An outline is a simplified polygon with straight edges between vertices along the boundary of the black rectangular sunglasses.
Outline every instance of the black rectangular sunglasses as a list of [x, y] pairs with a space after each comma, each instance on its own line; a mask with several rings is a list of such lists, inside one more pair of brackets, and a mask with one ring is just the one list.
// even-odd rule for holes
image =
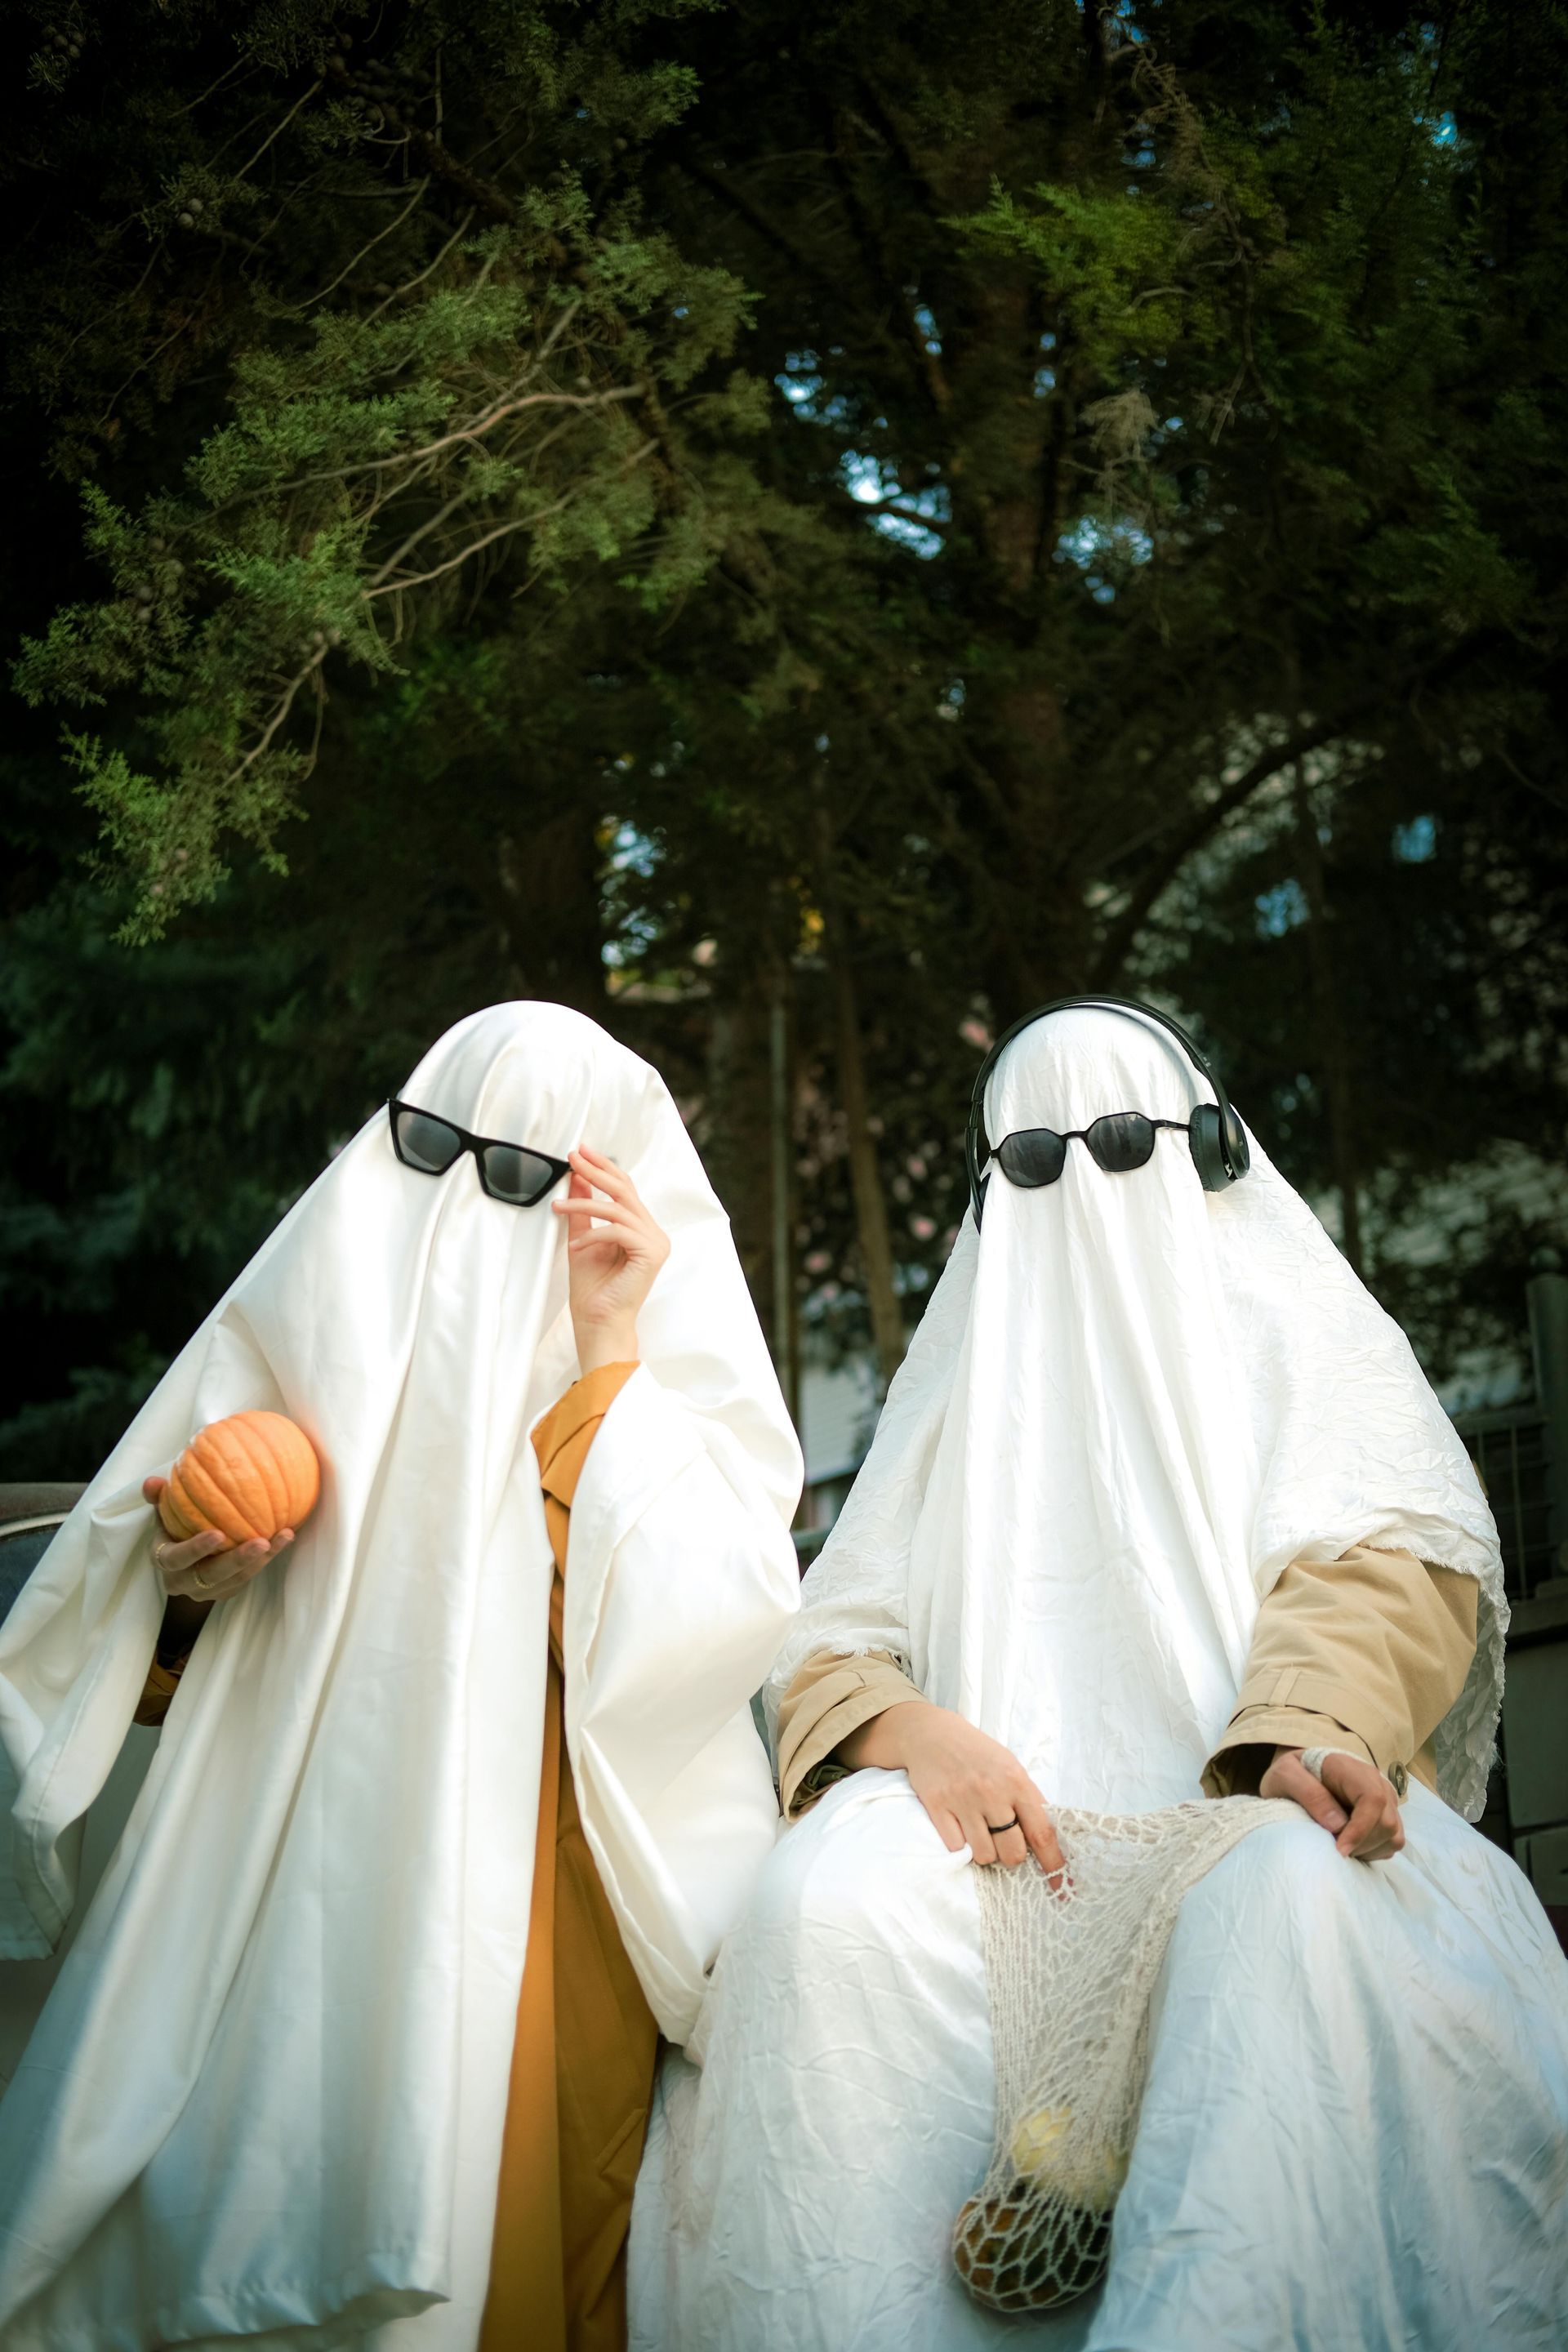
[[395, 1150], [402, 1165], [436, 1178], [448, 1171], [465, 1150], [474, 1153], [483, 1191], [489, 1197], [511, 1205], [535, 1206], [571, 1169], [567, 1160], [510, 1142], [476, 1136], [447, 1119], [395, 1099], [387, 1104]]

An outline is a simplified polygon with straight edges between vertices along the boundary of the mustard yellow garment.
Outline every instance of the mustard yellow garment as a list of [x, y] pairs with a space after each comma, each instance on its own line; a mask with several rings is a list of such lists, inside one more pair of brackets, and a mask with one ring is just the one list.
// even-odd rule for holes
[[188, 1651], [166, 1663], [154, 1656], [133, 1719], [140, 1726], [157, 1727], [162, 1726], [188, 1658]]
[[511, 2067], [489, 2294], [479, 2352], [620, 2352], [626, 2342], [625, 2246], [654, 2079], [658, 2031], [625, 1949], [581, 1827], [563, 1732], [561, 1632], [569, 1510], [579, 1475], [601, 1419], [636, 1365], [605, 1366], [570, 1389], [533, 1433], [557, 1573], [552, 1590], [544, 1754], [530, 1931]]
[[[1435, 1785], [1432, 1735], [1460, 1693], [1474, 1653], [1478, 1587], [1472, 1578], [1421, 1562], [1410, 1554], [1355, 1546], [1333, 1562], [1291, 1564], [1260, 1606], [1244, 1682], [1229, 1725], [1205, 1769], [1202, 1786], [1210, 1796], [1255, 1791], [1276, 1746], [1345, 1748], [1377, 1764], [1402, 1791], [1408, 1773]], [[822, 1654], [807, 1661], [791, 1683], [779, 1713], [780, 1796], [786, 1820], [800, 1814], [847, 1769], [836, 1757], [841, 1742], [887, 1707], [922, 1696], [892, 1653], [850, 1657]]]
[[[511, 2064], [489, 2292], [479, 2352], [623, 2352], [626, 2338], [625, 2243], [654, 2080], [658, 2029], [629, 1961], [583, 1832], [563, 1737], [562, 1618], [570, 1507], [584, 1461], [604, 1414], [637, 1365], [605, 1366], [572, 1386], [533, 1433], [554, 1559], [542, 1769], [528, 1944]], [[189, 1653], [151, 1666], [136, 1721], [162, 1724]]]

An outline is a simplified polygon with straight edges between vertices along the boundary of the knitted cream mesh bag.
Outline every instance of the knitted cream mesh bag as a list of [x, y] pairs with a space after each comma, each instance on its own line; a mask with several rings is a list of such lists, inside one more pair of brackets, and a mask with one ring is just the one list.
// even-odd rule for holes
[[986, 2179], [956, 2217], [954, 2263], [975, 2300], [1006, 2314], [1050, 2309], [1088, 2292], [1106, 2272], [1112, 2212], [1128, 2168], [1146, 2072], [1151, 1996], [1185, 1892], [1252, 1829], [1298, 1811], [1288, 1801], [1233, 1797], [1124, 1817], [1068, 1809], [1052, 1813], [1068, 1873], [1049, 1877], [1032, 1858], [1017, 1868], [988, 1867], [978, 1873], [996, 2074], [996, 2132]]

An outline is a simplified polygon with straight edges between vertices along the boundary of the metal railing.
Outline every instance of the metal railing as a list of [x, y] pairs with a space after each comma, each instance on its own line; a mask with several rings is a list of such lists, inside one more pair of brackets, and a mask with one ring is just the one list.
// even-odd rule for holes
[[1542, 1599], [1550, 1588], [1559, 1602], [1568, 1576], [1568, 1280], [1554, 1249], [1537, 1251], [1526, 1292], [1534, 1384], [1534, 1396], [1511, 1406], [1456, 1415], [1456, 1425], [1481, 1475], [1499, 1528], [1508, 1597], [1513, 1605]]
[[1532, 1400], [1518, 1405], [1456, 1416], [1456, 1425], [1480, 1475], [1499, 1529], [1507, 1595], [1511, 1605], [1531, 1599], [1539, 1587], [1559, 1573], [1552, 1524], [1552, 1460], [1547, 1418], [1540, 1402]]

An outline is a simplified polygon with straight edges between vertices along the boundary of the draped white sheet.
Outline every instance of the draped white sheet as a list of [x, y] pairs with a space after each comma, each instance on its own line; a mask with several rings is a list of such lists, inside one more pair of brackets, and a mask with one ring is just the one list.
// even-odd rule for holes
[[1540, 1906], [1514, 1864], [1417, 1783], [1405, 1804], [1407, 1850], [1387, 1864], [1347, 1863], [1305, 1814], [1247, 1837], [1184, 1896], [1156, 1998], [1151, 2066], [1131, 2168], [1114, 2218], [1110, 2276], [1101, 2291], [1057, 2316], [1005, 2319], [969, 2300], [949, 2253], [954, 2215], [984, 2178], [993, 2142], [993, 2072], [982, 1932], [973, 1865], [945, 1849], [902, 1774], [866, 1770], [837, 1785], [781, 1839], [718, 1963], [700, 2028], [701, 2071], [677, 2054], [667, 2062], [637, 2191], [630, 2258], [631, 2352], [1557, 2352], [1568, 2327], [1568, 1973]]
[[[1068, 2352], [1549, 2352], [1568, 2319], [1568, 1971], [1523, 1876], [1436, 1796], [1412, 1790], [1406, 1853], [1387, 1865], [1348, 1863], [1307, 1816], [1250, 1835], [1186, 1896], [1163, 1977], [1151, 2077], [1102, 2294], [1058, 2318], [1009, 2322], [972, 2305], [952, 2271], [952, 2222], [987, 2169], [994, 2097], [980, 1917], [967, 1849], [949, 1854], [900, 1772], [858, 1772], [783, 1836], [718, 1964], [689, 2063], [671, 2060], [638, 2188], [630, 2269], [634, 2352], [952, 2352], [1022, 2338]], [[1220, 1196], [1202, 1192], [1183, 1134], [1163, 1131], [1148, 1168], [1107, 1176], [1074, 1141], [1058, 1184], [1031, 1192], [992, 1180], [980, 1239], [967, 1222], [886, 1405], [868, 1459], [816, 1568], [768, 1687], [772, 1706], [814, 1653], [892, 1648], [930, 1698], [959, 1709], [1021, 1756], [1051, 1801], [1122, 1813], [1188, 1800], [1233, 1708], [1260, 1599], [1292, 1558], [1333, 1559], [1358, 1539], [1412, 1551], [1478, 1579], [1481, 1632], [1476, 1670], [1437, 1741], [1444, 1795], [1479, 1812], [1499, 1702], [1504, 1612], [1496, 1533], [1468, 1462], [1405, 1343], [1256, 1144], [1252, 1174]], [[986, 1106], [989, 1136], [1128, 1109], [1181, 1120], [1209, 1091], [1168, 1038], [1135, 1018], [1077, 1010], [1026, 1030], [998, 1061]]]
[[[992, 1177], [979, 1239], [967, 1218], [882, 1414], [870, 1454], [817, 1563], [769, 1685], [772, 1708], [813, 1653], [889, 1647], [909, 1658], [921, 1688], [1008, 1744], [1057, 1801], [1096, 1810], [1140, 1810], [1186, 1800], [1232, 1708], [1260, 1600], [1292, 1559], [1332, 1559], [1356, 1541], [1403, 1549], [1479, 1580], [1479, 1629], [1476, 1669], [1437, 1740], [1441, 1792], [1470, 1819], [1480, 1813], [1498, 1716], [1506, 1614], [1495, 1528], [1467, 1454], [1404, 1339], [1256, 1141], [1248, 1176], [1217, 1196], [1201, 1191], [1184, 1134], [1164, 1130], [1144, 1170], [1107, 1176], [1076, 1141], [1057, 1184], [1029, 1192]], [[1212, 1091], [1167, 1034], [1131, 1016], [1078, 1009], [1028, 1028], [1003, 1054], [988, 1087], [987, 1131], [994, 1141], [1029, 1125], [1079, 1129], [1104, 1112], [1132, 1109], [1183, 1121]]]
[[[296, 1205], [178, 1359], [49, 1549], [0, 1633], [0, 1735], [14, 1783], [5, 1951], [45, 1952], [70, 1912], [78, 1823], [109, 1775], [140, 1693], [162, 1610], [139, 1485], [208, 1419], [258, 1405], [291, 1413], [324, 1457], [322, 1500], [290, 1554], [213, 1613], [181, 1685], [141, 1794], [0, 2110], [0, 2332], [8, 2352], [125, 2351], [240, 2337], [266, 2348], [373, 2341], [396, 2352], [469, 2352], [483, 2306], [512, 2032], [526, 1937], [541, 1761], [552, 1559], [528, 1429], [575, 1376], [560, 1219], [485, 1199], [470, 1156], [438, 1181], [401, 1168], [378, 1113]], [[443, 1037], [407, 1083], [406, 1097], [471, 1129], [557, 1154], [586, 1139], [626, 1166], [673, 1246], [639, 1322], [644, 1364], [613, 1404], [589, 1456], [573, 1514], [567, 1576], [565, 1721], [586, 1832], [659, 2024], [677, 2042], [689, 2032], [714, 1948], [773, 1838], [777, 1809], [746, 1705], [797, 1601], [790, 1524], [800, 1459], [721, 1209], [658, 1075], [579, 1014], [519, 1003], [480, 1013]]]

